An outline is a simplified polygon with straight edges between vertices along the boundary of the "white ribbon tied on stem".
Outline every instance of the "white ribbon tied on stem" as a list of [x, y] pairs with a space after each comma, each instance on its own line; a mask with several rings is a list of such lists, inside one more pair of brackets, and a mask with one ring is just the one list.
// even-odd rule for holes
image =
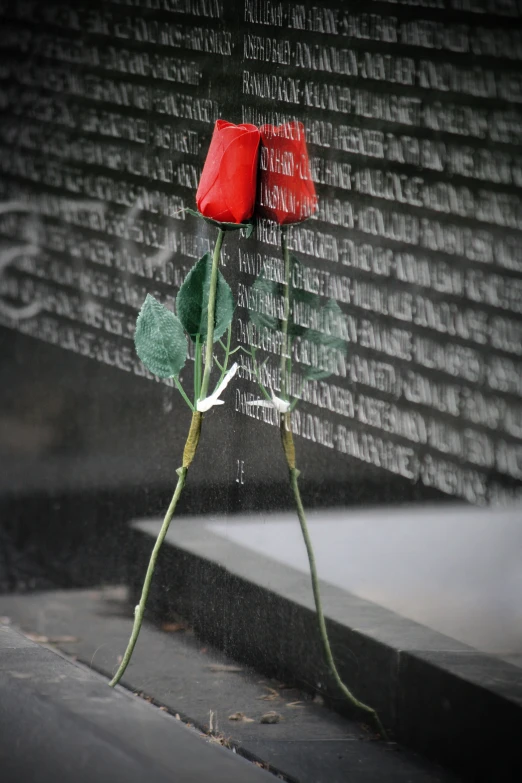
[[197, 405], [197, 411], [202, 412], [206, 412], [214, 406], [224, 404], [223, 400], [219, 399], [221, 395], [229, 383], [236, 373], [238, 368], [237, 362], [233, 364], [224, 377], [221, 383], [212, 394], [202, 400], [198, 400]]
[[290, 407], [290, 403], [280, 398], [275, 395], [271, 388], [271, 394], [272, 400], [270, 401], [261, 399], [250, 401], [246, 403], [247, 406], [272, 407], [281, 414], [287, 413]]

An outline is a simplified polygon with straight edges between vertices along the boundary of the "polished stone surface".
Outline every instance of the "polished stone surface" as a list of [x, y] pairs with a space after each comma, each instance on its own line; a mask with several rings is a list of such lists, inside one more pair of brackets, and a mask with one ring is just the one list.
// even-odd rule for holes
[[80, 783], [98, 783], [111, 780], [115, 783], [140, 783], [147, 779], [165, 783], [174, 779], [182, 783], [200, 783], [211, 780], [221, 783], [268, 783], [270, 777], [266, 772], [219, 746], [213, 746], [175, 719], [121, 688], [109, 689], [106, 679], [78, 664], [17, 634], [13, 629], [0, 624], [0, 761], [4, 783], [15, 783], [24, 780], [34, 783], [49, 783], [74, 779]]
[[[319, 574], [324, 581], [384, 607], [486, 653], [498, 655], [516, 664], [522, 652], [522, 572], [520, 566], [522, 547], [522, 506], [506, 509], [480, 509], [463, 506], [414, 506], [384, 509], [377, 507], [346, 511], [334, 510], [313, 511], [309, 515], [309, 527], [314, 546]], [[207, 524], [210, 530], [229, 541], [308, 574], [308, 562], [297, 519], [290, 513], [268, 513], [215, 520]]]
[[[448, 765], [468, 779], [489, 783], [491, 779], [511, 783], [520, 763], [518, 736], [522, 727], [522, 676], [511, 656], [491, 655], [324, 580], [321, 589], [332, 650], [342, 679], [348, 683], [358, 697], [378, 710], [385, 726], [393, 730], [397, 739]], [[319, 640], [309, 575], [295, 567], [271, 557], [237, 543], [226, 531], [233, 528], [217, 518], [181, 519], [168, 532], [158, 575], [151, 594], [151, 609], [160, 619], [175, 610], [192, 622], [199, 635], [259, 669], [280, 677], [290, 676], [325, 693], [336, 710], [347, 711], [327, 670]], [[142, 570], [160, 522], [142, 520], [133, 525], [138, 533], [134, 564]], [[476, 757], [476, 741], [484, 722], [491, 720], [496, 743]], [[270, 521], [259, 525], [265, 538], [264, 549], [272, 539]], [[136, 595], [141, 580], [131, 575]], [[243, 518], [241, 525], [243, 535], [248, 526]], [[219, 534], [214, 528], [222, 523]]]

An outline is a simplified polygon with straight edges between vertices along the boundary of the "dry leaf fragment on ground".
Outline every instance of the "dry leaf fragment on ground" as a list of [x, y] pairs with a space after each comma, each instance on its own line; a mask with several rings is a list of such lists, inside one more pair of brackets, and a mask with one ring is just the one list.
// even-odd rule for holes
[[241, 667], [233, 665], [219, 664], [214, 664], [206, 666], [211, 672], [242, 672], [243, 670]]
[[238, 711], [228, 716], [228, 720], [242, 722], [254, 722], [254, 719], [250, 718], [245, 715], [245, 713], [241, 712]]
[[184, 631], [188, 628], [184, 623], [176, 622], [166, 622], [161, 625], [161, 629], [165, 632], [174, 633], [172, 632]]
[[33, 633], [25, 633], [24, 635], [29, 639], [37, 643], [44, 644], [50, 643], [49, 642], [49, 637]]
[[230, 749], [232, 748], [231, 742], [231, 738], [226, 736], [222, 733], [214, 733], [205, 735], [207, 739], [210, 743], [214, 743]]
[[271, 711], [264, 714], [260, 719], [260, 724], [274, 724], [278, 723], [282, 720], [282, 716], [278, 713], [274, 711]]
[[70, 636], [66, 635], [60, 636], [47, 636], [34, 633], [25, 633], [24, 635], [29, 639], [35, 642], [42, 644], [53, 644], [70, 643], [74, 643], [79, 641], [78, 637]]
[[263, 686], [268, 689], [270, 693], [258, 697], [259, 700], [263, 700], [270, 701], [278, 699], [280, 695], [277, 690], [269, 686]]
[[138, 691], [140, 692], [133, 692], [135, 696], [136, 696], [150, 703], [154, 702], [153, 701], [153, 697], [146, 694], [142, 691]]
[[61, 636], [57, 636], [49, 637], [49, 643], [54, 644], [75, 643], [79, 641], [79, 638], [74, 636], [68, 635]]

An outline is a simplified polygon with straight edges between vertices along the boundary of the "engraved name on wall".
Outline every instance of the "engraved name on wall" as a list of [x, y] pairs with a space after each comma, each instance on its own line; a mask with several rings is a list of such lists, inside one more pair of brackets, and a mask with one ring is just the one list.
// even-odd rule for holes
[[[348, 347], [333, 360], [328, 379], [304, 382], [297, 369], [290, 381], [303, 400], [293, 414], [293, 429], [303, 441], [343, 459], [343, 455], [472, 502], [502, 501], [518, 495], [522, 472], [522, 152], [522, 36], [515, 4], [457, 0], [324, 4], [243, 0], [232, 8], [218, 0], [125, 0], [90, 4], [0, 2], [2, 58], [0, 69], [0, 284], [2, 324], [121, 369], [148, 375], [134, 354], [132, 340], [136, 311], [148, 291], [166, 302], [213, 236], [180, 210], [192, 205], [213, 122], [219, 117], [259, 124], [302, 120], [320, 204], [313, 219], [292, 228], [289, 242], [301, 265], [292, 285], [338, 303], [343, 313], [334, 326], [321, 324], [319, 312], [301, 308], [301, 326], [336, 330]], [[249, 315], [276, 306], [252, 288], [258, 274], [281, 283], [282, 269], [278, 231], [272, 223], [259, 221], [255, 238], [226, 248], [224, 260], [239, 303], [233, 327], [238, 344], [259, 349], [265, 384], [278, 391], [281, 341], [276, 331], [255, 329]], [[230, 396], [238, 414], [274, 425], [275, 412], [248, 404], [259, 397], [249, 356], [243, 355], [238, 380]], [[293, 345], [295, 363], [306, 364], [312, 348], [299, 338]]]

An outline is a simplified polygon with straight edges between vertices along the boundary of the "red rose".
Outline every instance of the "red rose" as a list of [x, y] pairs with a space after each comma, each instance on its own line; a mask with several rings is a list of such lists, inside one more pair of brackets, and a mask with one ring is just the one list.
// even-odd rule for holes
[[259, 182], [256, 206], [256, 216], [268, 218], [281, 225], [303, 221], [312, 215], [317, 207], [317, 199], [314, 185], [311, 176], [303, 123], [293, 121], [277, 127], [265, 125], [260, 128], [261, 141]]
[[251, 217], [254, 211], [258, 160], [259, 131], [253, 124], [235, 125], [223, 120], [217, 120], [196, 195], [196, 200], [199, 211], [204, 216], [220, 222], [241, 223]]

